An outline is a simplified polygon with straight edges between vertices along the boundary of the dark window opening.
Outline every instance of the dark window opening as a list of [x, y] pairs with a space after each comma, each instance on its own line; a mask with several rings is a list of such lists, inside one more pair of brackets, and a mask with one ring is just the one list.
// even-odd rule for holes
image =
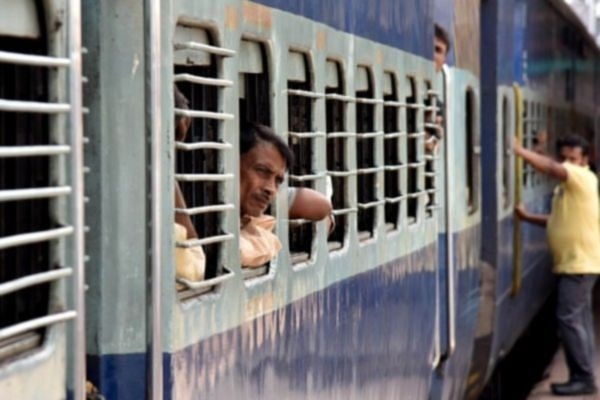
[[469, 89], [466, 93], [465, 109], [466, 149], [467, 204], [470, 215], [477, 210], [478, 205], [477, 186], [477, 152], [476, 146], [477, 148], [475, 125], [475, 106], [476, 106], [473, 92]]
[[[333, 172], [346, 172], [348, 169], [346, 158], [346, 137], [329, 137], [327, 141], [327, 170]], [[339, 99], [330, 99], [326, 99], [326, 130], [328, 135], [338, 132], [345, 132], [346, 103]], [[332, 206], [334, 210], [348, 209], [349, 205], [347, 194], [347, 182], [348, 178], [343, 176], [335, 176], [335, 173], [331, 178], [333, 192], [332, 195]], [[329, 236], [329, 242], [337, 243], [336, 249], [343, 247], [346, 238], [348, 221], [347, 214], [336, 214], [335, 221], [335, 227]], [[344, 95], [344, 86], [342, 68], [339, 62], [333, 62], [331, 61], [335, 66], [337, 81], [337, 86], [326, 87], [326, 94]]]
[[[254, 53], [252, 58], [258, 60], [258, 65], [252, 65], [245, 69], [246, 65], [240, 70], [239, 117], [241, 126], [246, 122], [257, 122], [267, 126], [271, 126], [271, 103], [270, 74], [268, 66], [268, 55], [266, 46], [262, 43], [242, 39], [241, 46], [248, 46], [249, 50]], [[268, 274], [270, 261], [263, 266], [256, 268], [243, 268], [242, 272], [245, 279], [250, 279], [259, 276]], [[270, 205], [264, 213], [272, 215], [273, 211]]]
[[[399, 139], [398, 135], [399, 131], [399, 116], [398, 107], [394, 105], [384, 105], [384, 132], [386, 136], [384, 138], [384, 162], [386, 169], [384, 178], [385, 186], [385, 197], [392, 201], [386, 202], [385, 209], [385, 222], [392, 230], [397, 229], [399, 221], [400, 209], [400, 202], [396, 200], [401, 196], [401, 178], [399, 168], [401, 164], [400, 156]], [[397, 85], [395, 76], [390, 73], [386, 73], [386, 77], [390, 82], [390, 92], [383, 97], [385, 102], [398, 102]]]
[[[313, 174], [313, 151], [314, 141], [312, 137], [296, 137], [293, 133], [301, 133], [312, 132], [312, 115], [313, 99], [307, 96], [291, 94], [288, 97], [288, 128], [290, 134], [288, 143], [294, 155], [294, 164], [290, 175], [300, 176]], [[314, 223], [290, 221], [289, 235], [290, 251], [294, 253], [302, 253], [303, 257], [298, 257], [298, 261], [303, 261], [310, 257], [314, 234]], [[304, 74], [304, 81], [288, 80], [288, 90], [295, 90], [310, 91], [312, 87], [308, 58], [305, 54], [301, 54]], [[296, 187], [306, 187], [313, 188], [314, 182], [290, 179], [289, 185]]]
[[407, 106], [406, 113], [406, 124], [408, 137], [407, 140], [408, 164], [409, 162], [407, 188], [409, 197], [407, 203], [407, 208], [408, 220], [412, 222], [416, 222], [418, 213], [418, 206], [419, 202], [416, 194], [420, 191], [418, 183], [418, 177], [419, 147], [419, 142], [417, 132], [417, 110], [416, 106], [417, 96], [416, 84], [413, 78], [409, 78], [408, 81], [410, 90], [410, 94], [406, 99]]
[[239, 115], [241, 124], [247, 121], [254, 122], [269, 126], [271, 125], [270, 102], [269, 72], [268, 68], [266, 47], [262, 44], [258, 44], [260, 51], [260, 58], [262, 61], [262, 72], [258, 73], [243, 73], [242, 89], [244, 94], [239, 100]]
[[[213, 149], [199, 149], [191, 151], [178, 150], [176, 154], [176, 174], [217, 174], [221, 172], [221, 151]], [[179, 184], [188, 208], [224, 204], [222, 197], [222, 182], [212, 181], [182, 181]], [[176, 85], [188, 100], [190, 110], [218, 112], [219, 98], [219, 88], [215, 86], [181, 81]], [[219, 120], [205, 118], [193, 118], [185, 140], [186, 143], [210, 142], [220, 142]], [[217, 212], [208, 212], [189, 216], [190, 217], [200, 239], [225, 234], [221, 228], [221, 215]], [[212, 54], [207, 65], [174, 65], [174, 74], [187, 74], [210, 78], [218, 78], [218, 59]], [[205, 279], [210, 279], [220, 274], [220, 261], [222, 257], [222, 243], [203, 244], [203, 248], [206, 258]]]
[[[435, 150], [426, 150], [427, 155], [425, 161], [425, 189], [427, 192], [427, 200], [426, 215], [429, 217], [433, 215], [433, 210], [437, 203], [436, 192], [435, 190], [436, 186], [436, 166], [434, 158], [435, 154]], [[431, 88], [431, 82], [427, 81], [425, 83], [425, 90], [427, 94], [423, 106], [431, 109], [425, 112], [425, 122], [428, 123], [437, 124], [437, 110], [433, 110], [437, 105], [436, 95], [430, 94]], [[425, 128], [433, 138], [437, 133], [435, 128]]]
[[[4, 237], [46, 230], [59, 227], [50, 212], [53, 202], [46, 198], [41, 199], [0, 202], [0, 237]], [[44, 67], [0, 63], [0, 98], [10, 100], [41, 102], [48, 102], [48, 69]], [[51, 255], [53, 244], [48, 241], [12, 247], [0, 250], [0, 279], [2, 283], [30, 275], [50, 270], [57, 266]], [[0, 158], [0, 190], [8, 190], [47, 187], [55, 184], [51, 175], [52, 161], [48, 156]], [[26, 146], [55, 144], [49, 134], [49, 118], [46, 114], [30, 113], [0, 112], [0, 146]], [[0, 296], [0, 328], [6, 327], [40, 317], [48, 314], [50, 283], [44, 283]], [[43, 34], [40, 39], [34, 40], [0, 36], [0, 50], [24, 54], [47, 55], [46, 38]], [[45, 329], [41, 328], [35, 332], [42, 335]], [[45, 27], [40, 23], [40, 32], [45, 32]]]
[[[357, 169], [375, 168], [375, 137], [361, 137], [360, 133], [370, 133], [374, 132], [375, 126], [375, 105], [372, 103], [368, 103], [357, 101], [356, 106], [356, 120], [357, 138], [356, 143]], [[358, 200], [359, 206], [358, 213], [358, 230], [369, 237], [373, 237], [376, 218], [375, 207], [371, 206], [364, 208], [360, 206], [377, 200], [376, 174], [373, 172], [362, 173], [358, 170], [357, 184]], [[359, 66], [358, 71], [362, 69], [366, 77], [366, 86], [365, 90], [357, 91], [355, 96], [359, 99], [373, 99], [374, 95], [373, 85], [373, 81], [370, 70]]]

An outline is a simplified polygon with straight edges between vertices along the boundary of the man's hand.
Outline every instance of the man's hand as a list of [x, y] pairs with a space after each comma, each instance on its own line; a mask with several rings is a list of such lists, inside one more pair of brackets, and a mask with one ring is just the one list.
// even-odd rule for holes
[[525, 207], [522, 203], [520, 203], [514, 207], [515, 214], [521, 219], [526, 219], [526, 217], [528, 214], [528, 213]]

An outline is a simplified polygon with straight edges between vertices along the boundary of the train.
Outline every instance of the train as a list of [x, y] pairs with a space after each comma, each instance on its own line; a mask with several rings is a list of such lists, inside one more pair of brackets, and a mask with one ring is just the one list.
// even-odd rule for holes
[[[476, 399], [552, 293], [554, 282], [544, 231], [515, 220], [512, 208], [521, 201], [534, 212], [547, 212], [555, 183], [516, 160], [510, 148], [513, 138], [552, 154], [552, 144], [563, 132], [578, 132], [598, 148], [600, 81], [599, 46], [572, 3], [560, 0], [368, 0], [222, 0], [204, 1], [182, 0], [3, 0], [0, 15], [0, 397], [15, 399], [77, 399], [94, 396], [107, 399]], [[297, 160], [268, 212], [277, 218], [275, 231], [283, 246], [276, 257], [259, 268], [241, 268], [239, 248], [239, 131], [245, 120], [269, 125], [288, 143]], [[330, 196], [336, 225], [330, 233], [323, 221], [289, 220], [286, 190], [292, 186], [308, 187]], [[206, 256], [203, 280], [177, 279], [174, 262], [176, 248], [202, 248]], [[433, 61], [434, 22], [450, 32], [450, 52], [442, 72], [435, 72]], [[175, 210], [189, 215], [200, 237], [183, 243], [176, 240], [172, 229]], [[424, 143], [431, 113], [443, 113], [444, 134], [435, 152], [426, 151]], [[183, 142], [175, 138], [174, 114], [192, 118], [191, 131]], [[189, 99], [189, 110], [174, 106], [173, 84]], [[172, 196], [177, 181], [188, 205], [177, 210]]]

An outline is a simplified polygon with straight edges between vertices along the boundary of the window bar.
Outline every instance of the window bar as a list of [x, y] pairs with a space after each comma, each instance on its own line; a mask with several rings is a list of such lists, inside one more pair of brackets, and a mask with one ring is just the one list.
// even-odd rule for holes
[[41, 156], [47, 156], [68, 154], [71, 150], [71, 147], [67, 145], [34, 145], [30, 146], [0, 146], [0, 158], [18, 157]]
[[181, 50], [185, 49], [202, 51], [219, 56], [226, 57], [230, 57], [235, 55], [237, 53], [233, 50], [209, 45], [202, 43], [191, 41], [181, 43], [181, 42], [174, 43], [174, 50]]
[[59, 269], [38, 273], [37, 273], [19, 278], [6, 282], [0, 283], [0, 296], [2, 296], [25, 288], [43, 283], [50, 282], [69, 276], [73, 274], [73, 268], [61, 268]]
[[28, 101], [24, 101], [0, 99], [0, 111], [17, 112], [45, 113], [52, 114], [67, 113], [71, 111], [71, 105], [67, 103], [49, 103]]
[[71, 67], [71, 60], [67, 58], [63, 58], [47, 56], [24, 54], [4, 51], [0, 51], [0, 62], [5, 63], [34, 66], [45, 67]]
[[58, 187], [49, 187], [29, 189], [0, 190], [0, 202], [22, 200], [57, 197], [71, 194], [72, 191], [70, 186], [62, 186]]
[[77, 315], [76, 311], [66, 311], [61, 313], [52, 314], [13, 325], [9, 327], [0, 330], [0, 341], [1, 341], [19, 334], [43, 327], [50, 326], [58, 323], [67, 321], [75, 318]]
[[204, 85], [214, 86], [223, 87], [221, 88], [230, 87], [234, 85], [232, 80], [225, 79], [209, 78], [186, 73], [180, 74], [174, 74], [174, 82], [186, 82]]

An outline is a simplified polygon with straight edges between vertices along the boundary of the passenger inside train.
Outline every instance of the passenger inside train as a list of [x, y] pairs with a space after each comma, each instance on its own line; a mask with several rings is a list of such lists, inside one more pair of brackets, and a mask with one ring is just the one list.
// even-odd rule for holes
[[[432, 127], [426, 128], [425, 147], [428, 152], [433, 152], [436, 148], [439, 140], [442, 139], [444, 133], [443, 124], [444, 123], [443, 114], [444, 105], [438, 98], [437, 103], [437, 111], [434, 118], [431, 113], [426, 113], [425, 118], [429, 121], [435, 123], [436, 127]], [[434, 64], [436, 73], [441, 72], [443, 66], [446, 62], [446, 58], [450, 47], [450, 41], [449, 36], [445, 29], [436, 23], [434, 26]]]
[[[284, 180], [285, 172], [290, 169], [293, 162], [293, 155], [286, 143], [268, 127], [254, 123], [247, 123], [242, 129], [240, 135], [240, 215], [241, 219], [240, 248], [241, 263], [243, 267], [257, 267], [261, 266], [274, 257], [281, 248], [281, 244], [276, 235], [272, 233], [276, 221], [275, 217], [265, 213], [267, 209], [275, 197], [280, 185]], [[316, 221], [324, 219], [331, 215], [332, 209], [331, 203], [327, 197], [313, 189], [301, 187], [297, 188], [289, 187], [288, 192], [289, 218]]]

